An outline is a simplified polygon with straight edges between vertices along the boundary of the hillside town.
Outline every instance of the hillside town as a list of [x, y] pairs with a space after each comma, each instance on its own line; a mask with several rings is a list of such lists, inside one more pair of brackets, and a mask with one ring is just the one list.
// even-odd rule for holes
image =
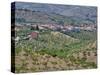
[[57, 31], [72, 31], [77, 30], [75, 31], [79, 30], [77, 31], [82, 30], [93, 31], [97, 29], [96, 25], [84, 25], [82, 24], [78, 26], [70, 25], [65, 25], [51, 24], [25, 24], [23, 25], [17, 24], [15, 28], [15, 30], [19, 30], [21, 28], [29, 27], [30, 28], [31, 27], [36, 28], [38, 25], [38, 27], [40, 30], [44, 30], [49, 29]]
[[[17, 31], [27, 28], [25, 29], [29, 28], [33, 30], [36, 30], [32, 32], [27, 34], [27, 36], [23, 36], [25, 37], [21, 40], [26, 40], [31, 39], [29, 40], [34, 39], [36, 39], [38, 37], [39, 33], [38, 31], [39, 30], [47, 30], [58, 31], [63, 33], [70, 32], [80, 32], [81, 30], [88, 31], [96, 31], [97, 29], [96, 25], [83, 25], [83, 24], [79, 26], [69, 25], [65, 25], [51, 24], [26, 24], [20, 25], [22, 24], [16, 24], [15, 29], [15, 31]], [[15, 38], [15, 41], [19, 41], [20, 39], [19, 35], [18, 37], [17, 35]], [[37, 26], [38, 28], [38, 30], [37, 31]]]

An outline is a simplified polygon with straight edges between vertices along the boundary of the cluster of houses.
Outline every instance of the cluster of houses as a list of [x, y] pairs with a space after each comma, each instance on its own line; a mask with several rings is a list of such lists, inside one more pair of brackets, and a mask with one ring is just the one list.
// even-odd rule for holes
[[41, 30], [45, 30], [49, 29], [53, 30], [57, 30], [60, 31], [58, 30], [67, 31], [78, 30], [82, 30], [93, 31], [97, 29], [96, 25], [92, 25], [82, 24], [78, 26], [74, 25], [65, 25], [51, 24], [39, 24], [41, 23], [36, 24], [26, 23], [25, 24], [23, 23], [22, 25], [18, 24], [17, 25], [15, 29], [18, 30], [21, 26], [21, 29], [27, 27], [33, 27], [34, 28], [38, 26], [39, 29]]
[[[74, 26], [70, 25], [65, 25], [51, 24], [40, 24], [42, 25], [38, 25], [39, 29], [45, 29], [43, 30], [49, 29], [57, 31], [64, 31], [62, 32], [69, 31], [78, 31], [79, 33], [80, 30], [93, 31], [97, 29], [95, 26], [96, 25], [86, 25], [76, 26], [72, 25]], [[31, 26], [35, 26], [37, 25], [33, 25]]]
[[[38, 28], [38, 30], [46, 30], [50, 29], [56, 31], [68, 32], [71, 31], [76, 32], [80, 32], [80, 30], [92, 31], [96, 30], [96, 29], [95, 25], [84, 25], [76, 26], [72, 25], [74, 26], [70, 25], [65, 25], [51, 24], [33, 24], [29, 25], [31, 24], [27, 24], [25, 25], [16, 25], [15, 27], [15, 31], [20, 31], [18, 30], [24, 29], [28, 27], [29, 28], [33, 28], [33, 30]], [[23, 38], [23, 40], [26, 40], [29, 39], [27, 40], [32, 39], [36, 39], [38, 37], [39, 33], [38, 31], [34, 31], [28, 34], [28, 35]], [[16, 36], [15, 41], [17, 41], [21, 38], [17, 37]]]

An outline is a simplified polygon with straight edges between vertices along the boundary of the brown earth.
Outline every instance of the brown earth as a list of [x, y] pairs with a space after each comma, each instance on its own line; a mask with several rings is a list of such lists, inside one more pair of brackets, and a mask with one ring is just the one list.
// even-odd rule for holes
[[96, 68], [97, 66], [96, 67], [97, 62], [96, 60], [97, 56], [95, 54], [96, 52], [89, 51], [83, 52], [78, 52], [76, 55], [75, 53], [71, 56], [67, 58], [60, 58], [56, 56], [57, 57], [54, 57], [50, 55], [46, 54], [42, 54], [35, 52], [30, 53], [30, 52], [21, 51], [18, 55], [15, 56], [15, 69], [16, 67], [15, 71], [18, 73], [19, 72], [30, 72], [45, 71], [49, 71], [64, 70], [77, 69]]

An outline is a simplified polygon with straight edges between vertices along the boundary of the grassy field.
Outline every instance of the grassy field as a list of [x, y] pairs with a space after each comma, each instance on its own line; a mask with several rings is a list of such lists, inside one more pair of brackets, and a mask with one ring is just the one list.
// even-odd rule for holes
[[[20, 72], [31, 72], [44, 71], [61, 70], [81, 69], [83, 69], [96, 68], [97, 66], [96, 57], [97, 59], [97, 52], [96, 54], [97, 46], [96, 48], [97, 44], [96, 39], [97, 38], [96, 31], [80, 31], [79, 33], [75, 32], [62, 33], [60, 32], [48, 30], [38, 30], [39, 34], [38, 38], [30, 40], [21, 40], [17, 43], [15, 45], [15, 54], [16, 52], [15, 61], [16, 61], [15, 66], [16, 69], [15, 69], [17, 73]], [[28, 34], [26, 33], [32, 32], [32, 30], [26, 29], [22, 29], [24, 30], [16, 31], [16, 36], [20, 36], [22, 38]]]

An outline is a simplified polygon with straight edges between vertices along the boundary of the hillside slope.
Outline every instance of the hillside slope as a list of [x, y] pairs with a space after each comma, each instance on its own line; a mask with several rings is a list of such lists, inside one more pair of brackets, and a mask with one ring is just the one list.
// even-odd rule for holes
[[85, 19], [82, 17], [78, 17], [78, 14], [76, 18], [76, 16], [67, 16], [61, 15], [57, 13], [50, 13], [38, 11], [33, 11], [25, 9], [16, 9], [15, 16], [16, 20], [15, 18], [16, 22], [21, 23], [51, 23], [56, 24], [54, 23], [63, 25], [66, 24], [64, 25], [71, 24], [77, 24], [75, 25], [79, 24], [77, 25], [84, 23], [88, 23], [86, 24], [92, 23], [90, 24], [95, 24], [96, 21], [95, 20], [91, 20], [87, 18], [87, 20], [85, 17]]

